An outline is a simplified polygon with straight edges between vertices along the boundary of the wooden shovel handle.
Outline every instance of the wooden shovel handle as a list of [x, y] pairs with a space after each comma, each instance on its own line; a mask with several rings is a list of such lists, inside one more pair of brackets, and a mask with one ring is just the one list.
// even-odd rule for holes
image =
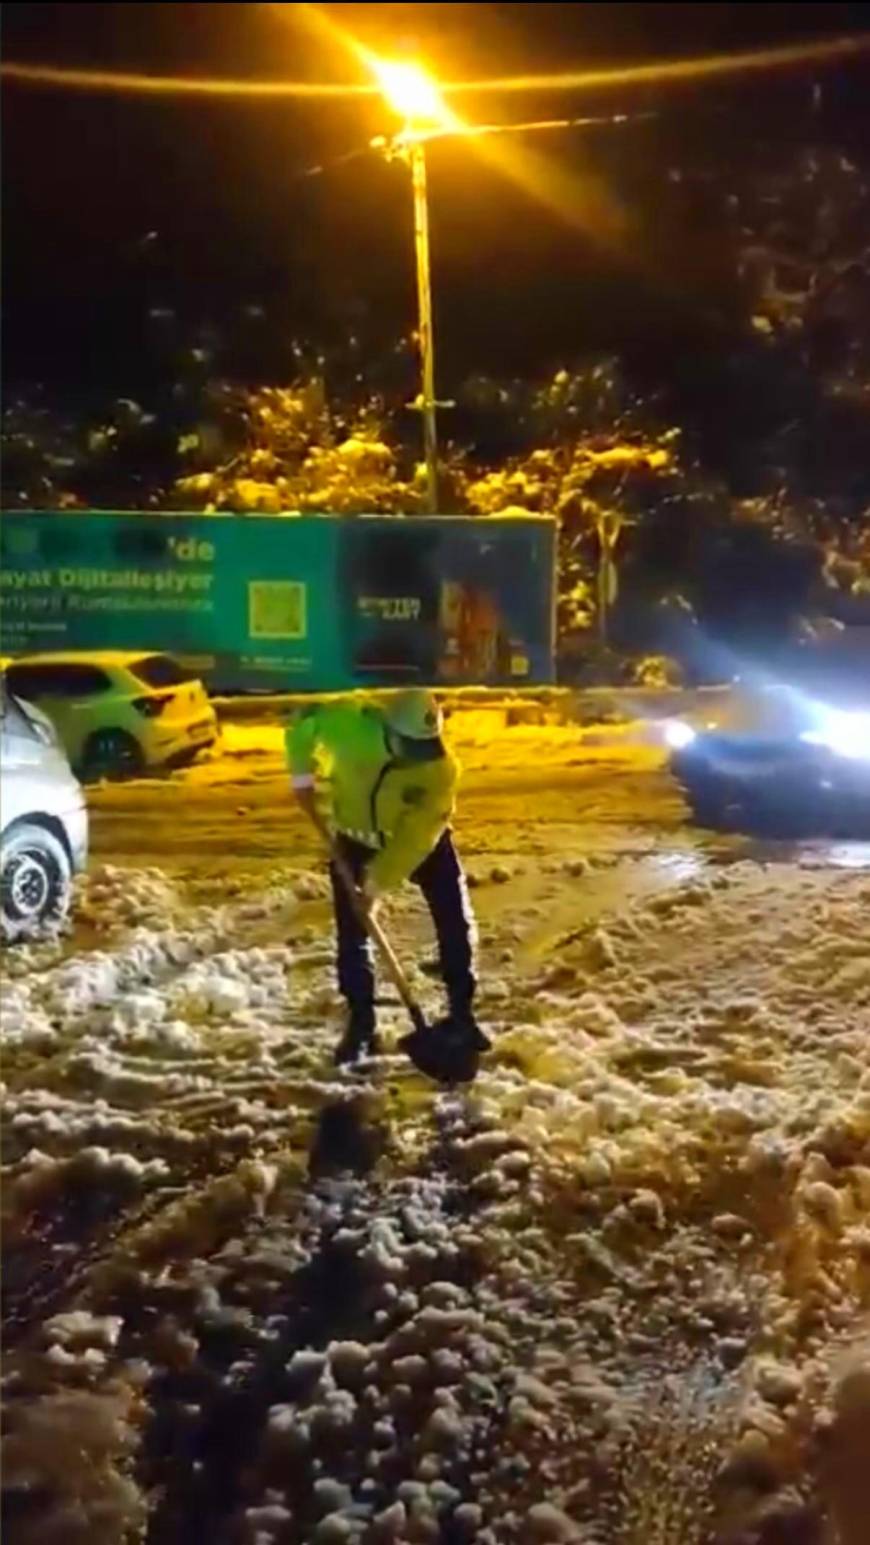
[[370, 914], [361, 903], [359, 889], [350, 868], [340, 852], [331, 832], [318, 816], [312, 816], [315, 826], [328, 845], [332, 862], [344, 886], [360, 925], [374, 942], [382, 957], [392, 982], [415, 1025], [423, 1024], [423, 1017], [402, 967], [387, 936], [377, 918]]

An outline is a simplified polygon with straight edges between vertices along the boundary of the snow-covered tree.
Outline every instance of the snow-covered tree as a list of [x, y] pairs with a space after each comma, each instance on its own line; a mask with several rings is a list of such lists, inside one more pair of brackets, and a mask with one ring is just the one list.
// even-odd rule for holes
[[807, 149], [793, 160], [776, 159], [732, 195], [734, 241], [747, 300], [747, 318], [762, 350], [753, 363], [744, 360], [739, 379], [766, 399], [767, 423], [753, 443], [755, 489], [751, 498], [742, 500], [737, 515], [765, 521], [782, 541], [815, 540], [825, 551], [825, 574], [831, 588], [853, 596], [870, 591], [870, 559], [866, 538], [870, 509], [870, 295], [870, 173], [867, 163], [830, 146]]
[[[670, 501], [686, 496], [688, 481], [679, 428], [662, 423], [651, 408], [628, 389], [616, 360], [603, 360], [572, 372], [560, 370], [545, 384], [528, 392], [524, 402], [522, 388], [514, 388], [519, 400], [519, 420], [530, 447], [509, 458], [499, 467], [469, 478], [465, 492], [468, 508], [485, 516], [526, 511], [555, 515], [560, 527], [560, 621], [564, 631], [584, 630], [596, 619], [602, 639], [606, 633], [607, 616], [618, 594], [618, 566], [626, 529], [646, 520]], [[507, 388], [498, 400], [506, 410], [513, 407], [511, 389]]]
[[92, 414], [58, 410], [36, 396], [15, 396], [5, 405], [2, 424], [3, 496], [5, 507], [18, 509], [153, 508], [159, 506], [168, 460], [167, 432], [154, 415], [129, 398], [116, 399]]
[[269, 386], [250, 391], [222, 385], [212, 388], [208, 412], [199, 428], [181, 436], [178, 451], [192, 469], [175, 480], [173, 503], [206, 510], [292, 514], [315, 513], [412, 513], [421, 505], [418, 480], [408, 481], [401, 477], [396, 450], [386, 441], [384, 406], [373, 399], [344, 411], [329, 401], [322, 378], [312, 377], [287, 387]]

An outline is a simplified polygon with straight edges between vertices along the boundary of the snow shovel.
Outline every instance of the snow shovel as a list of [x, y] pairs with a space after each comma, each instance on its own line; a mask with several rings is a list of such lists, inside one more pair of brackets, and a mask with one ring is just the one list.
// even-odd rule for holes
[[472, 1082], [479, 1069], [480, 1053], [475, 1047], [469, 1047], [467, 1038], [449, 1015], [429, 1025], [413, 993], [404, 971], [382, 926], [361, 904], [358, 889], [353, 875], [326, 826], [313, 815], [314, 823], [329, 846], [331, 859], [346, 890], [359, 922], [375, 945], [414, 1027], [399, 1043], [418, 1070], [436, 1081], [448, 1084]]

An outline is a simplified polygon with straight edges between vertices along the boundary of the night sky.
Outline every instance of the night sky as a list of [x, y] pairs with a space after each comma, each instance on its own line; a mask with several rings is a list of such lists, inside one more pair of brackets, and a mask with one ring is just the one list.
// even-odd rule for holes
[[[148, 390], [165, 367], [160, 324], [191, 333], [211, 325], [249, 335], [242, 365], [253, 376], [284, 373], [292, 335], [330, 342], [354, 331], [370, 353], [389, 348], [414, 322], [409, 190], [405, 171], [370, 154], [307, 179], [305, 169], [339, 157], [394, 125], [379, 102], [263, 102], [92, 95], [4, 83], [4, 349], [6, 386], [40, 382], [57, 394]], [[469, 371], [534, 373], [587, 350], [618, 349], [652, 360], [668, 349], [711, 347], [728, 327], [733, 285], [711, 210], [728, 178], [751, 159], [823, 139], [848, 147], [866, 142], [870, 71], [864, 62], [680, 87], [647, 87], [602, 94], [461, 99], [467, 119], [498, 121], [575, 112], [658, 111], [659, 118], [632, 126], [538, 137], [529, 147], [560, 175], [580, 178], [596, 216], [564, 218], [505, 179], [466, 144], [442, 144], [429, 152], [440, 379], [445, 388]], [[384, 53], [415, 49], [438, 74], [453, 78], [569, 68], [760, 46], [870, 29], [870, 8], [853, 4], [334, 5], [324, 9]], [[359, 67], [287, 6], [219, 4], [8, 4], [4, 9], [4, 59], [147, 72], [360, 80]]]

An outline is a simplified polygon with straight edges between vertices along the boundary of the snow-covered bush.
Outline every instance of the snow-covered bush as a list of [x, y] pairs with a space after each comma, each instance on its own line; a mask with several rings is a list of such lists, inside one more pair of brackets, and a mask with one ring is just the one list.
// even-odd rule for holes
[[175, 502], [187, 507], [261, 513], [411, 513], [421, 502], [415, 484], [401, 479], [395, 450], [385, 441], [384, 408], [374, 399], [344, 412], [328, 401], [324, 380], [313, 377], [286, 387], [272, 386], [252, 390], [219, 386], [212, 393], [214, 416], [210, 434], [192, 433], [181, 437], [179, 451], [196, 469], [180, 477], [175, 483]]

